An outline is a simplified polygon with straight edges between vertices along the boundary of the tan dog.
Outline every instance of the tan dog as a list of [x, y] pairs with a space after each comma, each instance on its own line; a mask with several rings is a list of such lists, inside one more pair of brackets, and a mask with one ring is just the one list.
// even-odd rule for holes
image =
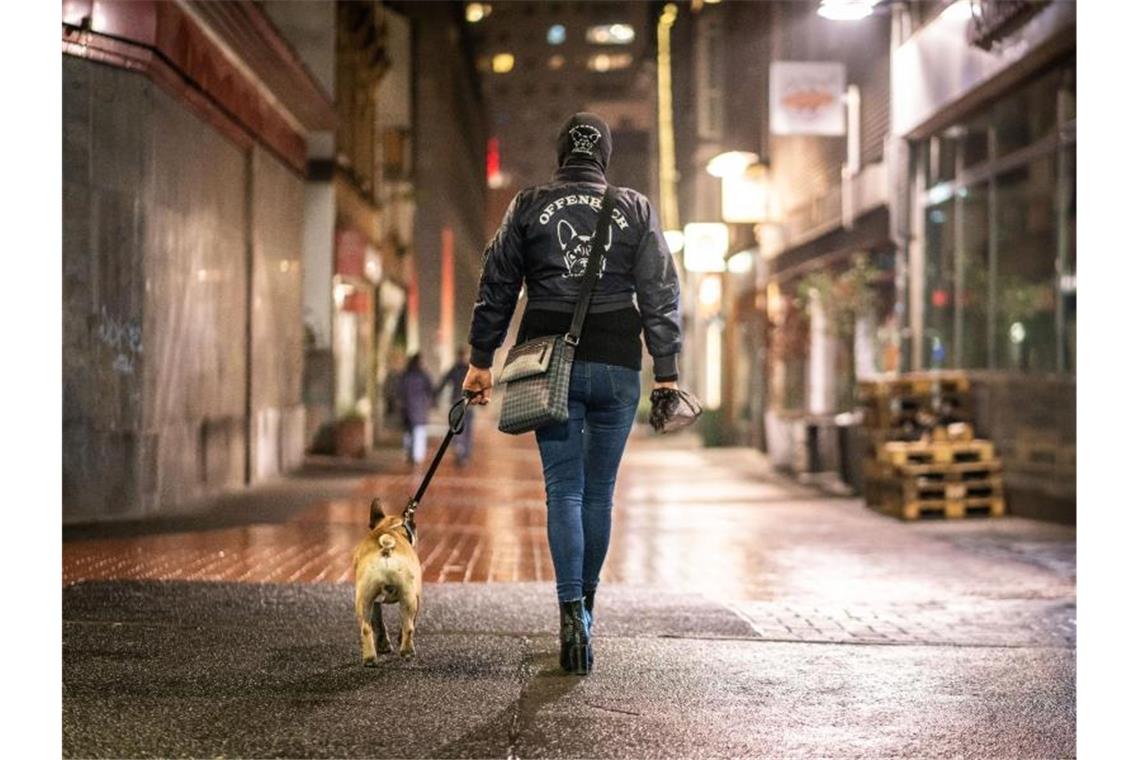
[[391, 646], [382, 618], [382, 604], [400, 603], [402, 621], [399, 651], [402, 656], [409, 657], [415, 654], [413, 638], [422, 589], [422, 571], [418, 557], [404, 529], [402, 516], [384, 516], [380, 499], [375, 499], [371, 505], [368, 536], [359, 543], [354, 552], [355, 600], [356, 616], [361, 635], [363, 665], [377, 666], [377, 654], [391, 652]]

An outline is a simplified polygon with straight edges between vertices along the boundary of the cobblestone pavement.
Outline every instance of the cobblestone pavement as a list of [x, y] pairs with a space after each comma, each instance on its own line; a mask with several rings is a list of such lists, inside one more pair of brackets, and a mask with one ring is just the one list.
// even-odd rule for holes
[[[829, 498], [770, 471], [762, 457], [747, 449], [699, 449], [677, 440], [634, 438], [620, 474], [611, 546], [602, 581], [693, 591], [723, 602], [750, 621], [756, 635], [772, 640], [879, 643], [1073, 646], [1075, 640], [1075, 530], [1014, 518], [906, 524], [866, 509], [859, 500]], [[317, 499], [319, 485], [308, 488], [309, 505], [290, 507], [274, 493], [264, 498], [253, 524], [221, 525], [207, 519], [193, 529], [81, 531], [64, 542], [64, 583], [114, 579], [273, 582], [350, 582], [350, 551], [362, 535], [371, 495], [382, 495], [390, 512], [397, 512], [418, 482], [418, 474], [392, 454], [380, 464], [386, 471], [351, 478], [332, 498]], [[427, 582], [503, 582], [552, 581], [553, 571], [546, 545], [544, 494], [536, 451], [531, 440], [486, 435], [475, 461], [462, 471], [447, 461], [433, 481], [420, 513], [422, 558]]]
[[1075, 530], [1018, 518], [903, 523], [867, 510], [859, 500], [830, 498], [770, 471], [761, 455], [746, 449], [699, 449], [691, 439], [634, 437], [619, 477], [611, 547], [599, 593], [595, 674], [586, 680], [562, 675], [556, 662], [556, 615], [540, 469], [532, 441], [487, 435], [468, 469], [443, 466], [419, 511], [426, 587], [414, 662], [391, 658], [378, 670], [360, 668], [351, 610], [350, 551], [364, 533], [370, 497], [379, 493], [396, 513], [419, 479], [393, 452], [348, 470], [342, 464], [224, 498], [202, 516], [119, 525], [64, 529], [64, 756], [519, 757], [887, 757], [1056, 758], [1075, 754]]

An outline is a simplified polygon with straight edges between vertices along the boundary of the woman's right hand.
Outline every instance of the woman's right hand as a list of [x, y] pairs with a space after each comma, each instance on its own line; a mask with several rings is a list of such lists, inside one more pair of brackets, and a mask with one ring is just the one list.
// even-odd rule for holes
[[463, 382], [463, 390], [472, 394], [472, 404], [485, 405], [490, 401], [493, 382], [490, 369], [483, 369], [470, 365]]

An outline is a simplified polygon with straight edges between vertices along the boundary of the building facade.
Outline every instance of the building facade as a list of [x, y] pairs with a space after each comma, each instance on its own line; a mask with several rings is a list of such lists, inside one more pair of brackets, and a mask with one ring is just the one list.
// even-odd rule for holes
[[328, 98], [256, 4], [73, 1], [63, 5], [63, 521], [102, 521], [189, 510], [198, 500], [284, 472], [299, 463], [304, 449], [304, 407], [302, 402], [301, 247], [307, 134], [332, 127], [335, 118]]
[[[731, 441], [762, 447], [777, 466], [798, 472], [844, 470], [839, 417], [856, 409], [856, 380], [909, 370], [964, 369], [973, 378], [978, 434], [994, 439], [1005, 461], [1008, 500], [1013, 513], [1071, 520], [1075, 501], [1075, 102], [1075, 10], [1072, 3], [946, 1], [869, 4], [869, 16], [852, 22], [823, 18], [816, 2], [686, 4], [671, 29], [681, 227], [698, 221], [727, 224], [724, 270], [688, 272], [685, 376], [713, 411], [710, 442]], [[764, 192], [765, 215], [753, 226], [728, 218], [724, 176], [713, 177], [714, 163], [730, 151], [749, 156]]]
[[305, 306], [306, 352], [305, 392], [310, 451], [355, 455], [400, 433], [402, 423], [385, 391], [409, 354], [422, 353], [430, 372], [449, 366], [456, 341], [456, 314], [471, 309], [482, 241], [484, 115], [458, 3], [307, 2], [269, 3], [266, 8], [313, 72], [318, 71], [332, 88], [338, 116], [336, 130], [310, 136], [306, 190], [305, 242], [306, 270]]
[[408, 323], [404, 318], [412, 265], [410, 220], [415, 213], [411, 193], [411, 28], [408, 19], [377, 2], [310, 1], [266, 4], [266, 11], [334, 98], [337, 114], [336, 129], [310, 135], [308, 145], [305, 228], [305, 393], [308, 449], [320, 453], [360, 454], [379, 436], [385, 423], [379, 391], [392, 365], [398, 365], [407, 339], [397, 328]]
[[393, 3], [412, 23], [413, 57], [413, 110], [414, 136], [412, 148], [415, 217], [412, 229], [415, 273], [410, 295], [408, 352], [421, 354], [425, 367], [435, 378], [452, 366], [457, 348], [466, 344], [467, 330], [475, 298], [485, 238], [484, 223], [487, 188], [484, 178], [487, 115], [475, 68], [474, 43], [460, 3]]
[[[882, 10], [856, 22], [837, 22], [819, 16], [815, 3], [777, 3], [772, 6], [769, 76], [775, 78], [777, 65], [792, 73], [770, 83], [769, 120], [787, 110], [796, 115], [809, 111], [794, 99], [812, 95], [813, 66], [830, 66], [840, 72], [839, 88], [828, 91], [818, 105], [836, 110], [836, 128], [823, 133], [806, 123], [783, 129], [769, 122], [773, 222], [762, 231], [769, 347], [766, 371], [765, 445], [774, 462], [797, 471], [840, 468], [834, 432], [835, 415], [853, 410], [856, 377], [899, 370], [895, 283], [895, 248], [889, 227], [887, 145], [890, 111], [890, 15]], [[807, 445], [813, 430], [815, 452]]]
[[468, 23], [475, 42], [477, 64], [490, 115], [488, 181], [491, 192], [487, 213], [486, 235], [492, 235], [512, 197], [522, 188], [548, 181], [556, 166], [556, 136], [566, 118], [579, 111], [595, 111], [609, 122], [613, 138], [613, 155], [607, 175], [612, 184], [631, 187], [655, 198], [656, 186], [653, 136], [655, 132], [652, 5], [639, 2], [527, 2], [468, 3]]
[[[890, 369], [890, 355], [873, 340], [890, 317], [894, 299], [884, 144], [889, 130], [890, 16], [872, 16], [859, 25], [838, 25], [816, 15], [817, 4], [803, 2], [690, 4], [681, 10], [673, 29], [673, 67], [681, 226], [697, 223], [725, 224], [728, 238], [719, 270], [701, 265], [687, 277], [686, 376], [710, 409], [706, 440], [754, 445], [768, 452], [778, 466], [806, 469], [804, 439], [809, 426], [833, 425], [835, 413], [851, 410], [857, 367]], [[773, 112], [807, 96], [809, 110], [837, 112], [838, 129], [786, 128], [772, 124]], [[832, 308], [844, 286], [857, 274], [869, 308], [857, 320]], [[818, 64], [838, 70], [839, 85], [815, 88]], [[772, 81], [779, 66], [806, 67], [789, 80]], [[726, 170], [718, 163], [733, 158], [743, 162]], [[740, 200], [753, 200], [754, 210], [735, 208]]]
[[972, 8], [952, 3], [912, 3], [892, 55], [892, 132], [900, 143], [900, 171], [892, 204], [899, 238], [906, 241], [905, 363], [914, 369], [966, 369], [974, 381], [979, 432], [994, 439], [1003, 457], [1011, 512], [1067, 520], [1075, 519], [1076, 399], [1076, 9], [1073, 3], [978, 3]]

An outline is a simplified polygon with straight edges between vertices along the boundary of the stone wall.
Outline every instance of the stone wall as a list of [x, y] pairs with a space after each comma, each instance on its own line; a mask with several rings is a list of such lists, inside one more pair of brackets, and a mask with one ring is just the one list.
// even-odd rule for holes
[[[291, 467], [300, 458], [304, 408], [300, 407], [300, 222], [303, 212], [301, 180], [260, 149], [243, 149], [217, 132], [179, 101], [139, 74], [65, 56], [63, 60], [63, 521], [84, 522], [186, 511], [199, 499]], [[250, 270], [253, 274], [254, 312], [249, 310]], [[248, 382], [250, 344], [254, 347], [252, 384]]]

